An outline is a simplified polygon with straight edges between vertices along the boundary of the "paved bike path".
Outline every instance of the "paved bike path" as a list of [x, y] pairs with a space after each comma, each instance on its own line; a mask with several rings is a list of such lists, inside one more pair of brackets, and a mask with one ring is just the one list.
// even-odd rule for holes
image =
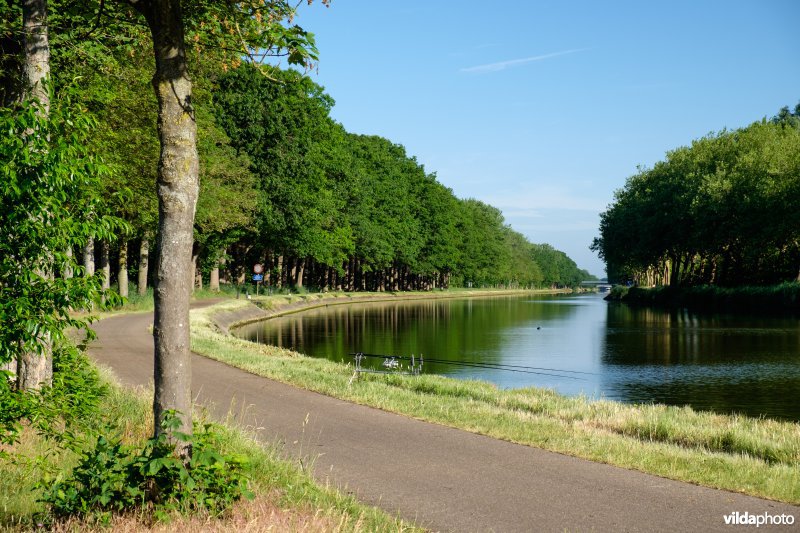
[[[416, 524], [436, 531], [742, 531], [747, 527], [725, 525], [723, 516], [734, 512], [756, 514], [792, 514], [796, 526], [761, 527], [757, 530], [796, 531], [800, 520], [800, 507], [692, 485], [511, 443], [346, 402], [269, 380], [194, 354], [192, 361], [193, 395], [220, 419], [232, 411], [240, 423], [260, 429], [259, 436], [266, 443], [278, 443], [288, 456], [312, 461], [315, 477]], [[88, 350], [97, 361], [112, 368], [124, 385], [152, 385], [153, 365], [152, 313], [115, 316], [94, 324], [99, 337]]]

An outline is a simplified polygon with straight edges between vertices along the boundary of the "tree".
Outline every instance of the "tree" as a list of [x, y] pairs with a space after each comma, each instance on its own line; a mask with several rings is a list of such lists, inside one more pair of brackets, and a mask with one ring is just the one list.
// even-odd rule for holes
[[[194, 219], [199, 185], [198, 175], [197, 130], [187, 56], [185, 33], [187, 19], [198, 24], [198, 41], [205, 21], [213, 22], [204, 36], [208, 41], [216, 40], [252, 57], [252, 49], [266, 55], [286, 52], [290, 63], [301, 64], [317, 59], [312, 37], [296, 25], [286, 29], [280, 22], [294, 15], [294, 9], [284, 0], [253, 0], [233, 4], [223, 0], [193, 3], [191, 17], [185, 17], [180, 0], [126, 0], [143, 17], [150, 30], [155, 60], [154, 88], [158, 103], [158, 130], [161, 149], [158, 170], [157, 187], [159, 202], [159, 221], [156, 251], [158, 260], [154, 326], [155, 366], [154, 426], [156, 434], [161, 433], [165, 412], [177, 410], [181, 424], [176, 430], [191, 434], [191, 386], [189, 317]], [[179, 452], [186, 456], [191, 450], [184, 449]]]
[[[50, 59], [47, 22], [47, 0], [24, 0], [22, 4], [23, 34], [24, 43], [23, 56], [23, 100], [34, 103], [32, 109], [46, 121], [50, 106], [50, 98], [47, 86], [50, 69]], [[35, 389], [43, 385], [49, 385], [52, 380], [52, 341], [50, 331], [44, 330], [39, 334], [38, 350], [22, 352], [17, 360], [17, 387], [23, 390]], [[22, 132], [22, 137], [28, 148], [35, 146], [40, 150], [47, 150], [49, 146], [36, 143], [43, 133], [32, 126]], [[44, 279], [52, 274], [52, 265], [43, 264], [36, 274]], [[31, 175], [30, 178], [33, 183], [39, 176]], [[46, 217], [48, 213], [42, 213], [42, 218]], [[43, 124], [36, 123], [37, 128]]]
[[[158, 435], [166, 411], [173, 409], [181, 413], [180, 431], [191, 435], [191, 385], [189, 324], [190, 272], [192, 264], [193, 225], [198, 191], [198, 158], [196, 146], [196, 128], [186, 54], [183, 14], [178, 0], [131, 0], [130, 4], [144, 17], [151, 32], [156, 67], [153, 84], [158, 103], [158, 128], [161, 150], [158, 169], [157, 187], [159, 202], [159, 223], [157, 245], [157, 285], [155, 293], [154, 342], [155, 346], [154, 395], [154, 426]], [[180, 450], [187, 455], [190, 450]]]

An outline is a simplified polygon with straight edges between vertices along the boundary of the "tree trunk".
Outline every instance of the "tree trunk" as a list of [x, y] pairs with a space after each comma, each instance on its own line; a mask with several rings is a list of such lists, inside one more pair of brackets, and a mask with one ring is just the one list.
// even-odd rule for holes
[[44, 84], [45, 80], [49, 77], [50, 69], [49, 61], [50, 57], [49, 48], [49, 40], [47, 22], [47, 0], [22, 0], [24, 46], [24, 56], [23, 73], [25, 81], [25, 98], [30, 98], [38, 100], [42, 106], [43, 114], [49, 114], [49, 94]]
[[306, 263], [306, 259], [300, 259], [297, 264], [296, 275], [296, 288], [303, 288], [303, 280]]
[[274, 261], [273, 256], [270, 251], [265, 252], [264, 267], [264, 283], [265, 287], [270, 287], [273, 281], [272, 276], [274, 265]]
[[198, 272], [199, 246], [195, 243], [193, 245], [191, 257], [191, 268], [188, 273], [191, 287], [190, 292], [193, 293], [199, 284], [199, 288], [202, 289], [202, 277], [198, 278]]
[[[195, 266], [195, 287], [198, 291], [203, 289], [203, 283], [202, 270], [198, 267]], [[194, 263], [196, 266], [196, 261]]]
[[276, 262], [276, 285], [279, 290], [282, 286], [283, 259], [284, 259], [282, 255], [278, 255]]
[[[163, 432], [162, 423], [167, 410], [176, 410], [181, 423], [177, 430], [188, 434], [192, 433], [191, 414], [192, 410], [189, 323], [189, 304], [191, 289], [189, 273], [192, 266], [193, 225], [198, 193], [198, 157], [196, 145], [196, 125], [191, 95], [192, 87], [187, 68], [181, 7], [179, 0], [141, 0], [131, 3], [146, 19], [152, 35], [156, 68], [153, 85], [158, 102], [158, 131], [161, 150], [158, 168], [159, 229], [156, 247], [157, 259], [157, 284], [154, 294], [155, 305], [154, 324], [154, 427], [156, 436]], [[191, 452], [186, 445], [176, 444], [180, 453], [186, 456]]]
[[73, 278], [74, 274], [73, 267], [73, 251], [72, 246], [68, 246], [65, 250], [65, 254], [67, 257], [67, 261], [63, 268], [62, 275], [64, 279], [69, 279]]
[[38, 389], [43, 385], [49, 385], [52, 381], [52, 346], [49, 332], [42, 334], [42, 338], [41, 343], [43, 347], [43, 353], [31, 352], [25, 352], [20, 359], [17, 370], [17, 382], [19, 390], [29, 390]]
[[149, 257], [149, 243], [146, 238], [142, 238], [140, 245], [139, 254], [138, 290], [138, 293], [141, 297], [145, 295], [147, 291], [148, 279]]
[[128, 298], [128, 262], [127, 258], [128, 254], [128, 244], [124, 237], [120, 245], [119, 256], [118, 281], [119, 291], [119, 295]]
[[87, 243], [84, 248], [84, 254], [83, 261], [85, 276], [88, 277], [93, 276], [95, 272], [94, 247], [94, 240], [90, 237]]
[[109, 242], [104, 240], [100, 245], [101, 251], [99, 267], [103, 274], [102, 285], [103, 290], [106, 290], [110, 288], [110, 271], [111, 273], [109, 257]]
[[289, 259], [289, 264], [292, 266], [288, 270], [287, 276], [286, 285], [290, 285], [296, 282], [296, 274], [297, 270], [298, 260], [294, 258]]
[[354, 266], [355, 286], [355, 290], [366, 291], [367, 284], [366, 283], [366, 274], [364, 273], [363, 264], [361, 260], [357, 259]]
[[[47, 21], [47, 0], [23, 0], [22, 5], [24, 49], [23, 72], [23, 99], [36, 99], [41, 106], [39, 113], [49, 115], [49, 94], [44, 83], [49, 77], [49, 41]], [[17, 376], [17, 387], [22, 390], [38, 389], [42, 384], [49, 385], [52, 381], [52, 346], [49, 332], [43, 332], [41, 340], [42, 353], [32, 352], [23, 353], [18, 361], [11, 361], [9, 368], [16, 366]], [[50, 278], [53, 273], [37, 270], [36, 274], [44, 278]]]
[[209, 288], [212, 291], [220, 291], [220, 276], [219, 259], [213, 269], [210, 271]]

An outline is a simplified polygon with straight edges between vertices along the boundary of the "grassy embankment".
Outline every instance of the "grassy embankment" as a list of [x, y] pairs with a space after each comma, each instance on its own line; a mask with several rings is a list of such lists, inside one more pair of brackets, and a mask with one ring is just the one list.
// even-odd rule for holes
[[352, 300], [346, 294], [286, 297], [261, 297], [256, 302], [268, 312], [259, 312], [246, 300], [232, 300], [192, 312], [192, 347], [197, 352], [256, 374], [346, 400], [502, 439], [688, 482], [794, 503], [800, 503], [800, 424], [739, 416], [721, 415], [662, 405], [634, 405], [561, 396], [551, 391], [533, 388], [501, 390], [486, 382], [456, 380], [430, 375], [415, 377], [400, 376], [364, 375], [350, 387], [351, 366], [308, 357], [284, 349], [260, 345], [237, 339], [227, 334], [226, 323], [251, 320], [298, 310], [304, 305], [313, 307]]
[[646, 289], [644, 288], [615, 286], [607, 298], [612, 301], [619, 301], [634, 305], [644, 305], [674, 308], [685, 308], [702, 311], [737, 311], [767, 313], [800, 313], [800, 282], [787, 282], [778, 285], [766, 286], [749, 286], [728, 288], [708, 285], [688, 287], [677, 287], [665, 286]]
[[[242, 454], [249, 457], [252, 465], [250, 486], [257, 496], [252, 501], [242, 500], [220, 519], [204, 516], [185, 517], [174, 513], [168, 522], [152, 523], [153, 516], [143, 513], [112, 517], [109, 531], [320, 531], [400, 531], [415, 530], [411, 526], [377, 509], [360, 504], [353, 498], [320, 486], [296, 464], [279, 458], [279, 450], [265, 449], [243, 430], [224, 426], [220, 428], [222, 453]], [[58, 448], [28, 427], [17, 445], [5, 448], [13, 459], [0, 461], [0, 530], [23, 530], [42, 529], [36, 523], [43, 520], [44, 505], [37, 501], [43, 492], [35, 486], [45, 472], [65, 474], [78, 461], [75, 453]], [[111, 391], [104, 400], [101, 417], [116, 421], [125, 444], [140, 446], [152, 432], [152, 391], [125, 389], [114, 383], [110, 374], [103, 375]], [[99, 528], [89, 520], [73, 520], [47, 525], [53, 531], [88, 531]]]

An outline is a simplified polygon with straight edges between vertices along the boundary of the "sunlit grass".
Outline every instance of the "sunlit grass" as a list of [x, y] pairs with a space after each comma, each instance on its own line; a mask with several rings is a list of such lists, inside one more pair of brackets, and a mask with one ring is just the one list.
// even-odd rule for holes
[[[235, 300], [192, 312], [192, 346], [195, 351], [256, 374], [346, 400], [515, 442], [689, 482], [800, 504], [800, 426], [796, 423], [695, 411], [691, 408], [659, 405], [635, 405], [562, 396], [552, 391], [536, 388], [501, 390], [490, 383], [449, 379], [437, 376], [364, 375], [349, 387], [353, 367], [321, 359], [306, 357], [286, 349], [251, 343], [225, 334], [215, 321], [217, 315], [233, 316], [248, 306], [248, 302]], [[274, 299], [269, 307], [275, 312], [280, 310], [280, 303]]]

